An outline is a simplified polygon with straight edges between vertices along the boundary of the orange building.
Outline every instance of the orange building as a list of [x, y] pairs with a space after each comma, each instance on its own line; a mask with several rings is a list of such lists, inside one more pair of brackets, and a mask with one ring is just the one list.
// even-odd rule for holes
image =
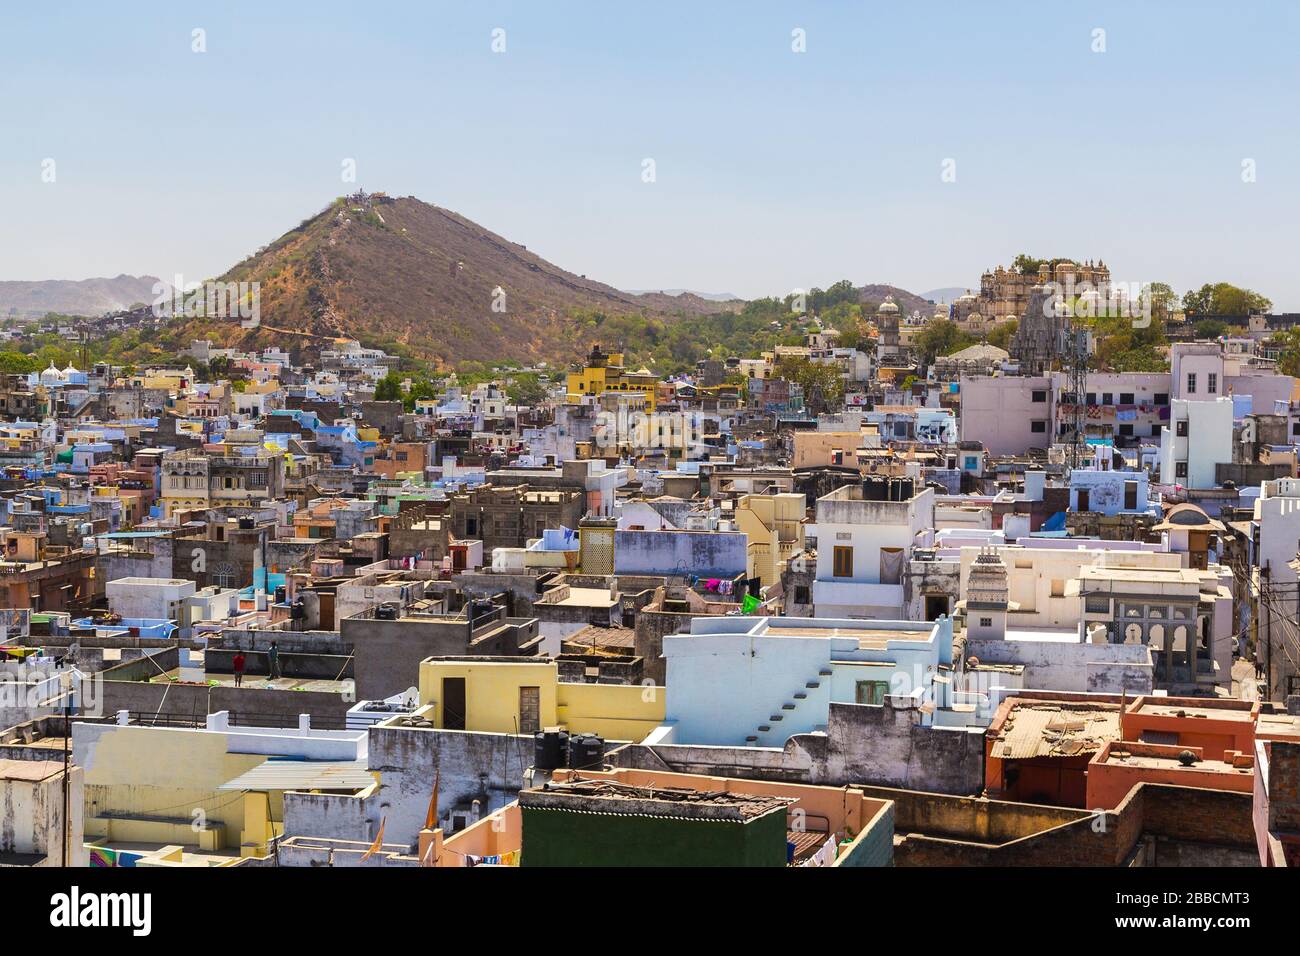
[[428, 463], [429, 442], [408, 442], [394, 441], [385, 448], [375, 457], [372, 468], [373, 473], [384, 478], [395, 479], [401, 474], [416, 473], [422, 476]]
[[1136, 699], [1125, 708], [1121, 720], [1121, 740], [1199, 749], [1211, 760], [1221, 760], [1227, 750], [1249, 755], [1253, 752], [1256, 725], [1260, 715], [1259, 702], [1239, 700], [1204, 698], [1177, 698], [1145, 696]]
[[1031, 694], [1008, 698], [1001, 703], [986, 734], [985, 794], [994, 799], [1084, 808], [1087, 795], [1087, 774], [1090, 760], [1111, 741], [1119, 738], [1120, 708], [1119, 697], [1109, 698], [1078, 694], [1055, 694], [1036, 697]]
[[1151, 744], [1129, 741], [1115, 741], [1106, 745], [1090, 762], [1087, 772], [1087, 807], [1096, 810], [1109, 810], [1117, 807], [1138, 783], [1167, 784], [1193, 788], [1252, 793], [1254, 789], [1254, 756], [1232, 750], [1222, 751], [1219, 758], [1209, 757], [1204, 749], [1190, 746]]

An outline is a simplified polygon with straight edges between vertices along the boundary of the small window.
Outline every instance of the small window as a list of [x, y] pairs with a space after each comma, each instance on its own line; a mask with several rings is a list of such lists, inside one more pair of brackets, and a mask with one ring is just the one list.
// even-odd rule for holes
[[857, 681], [855, 689], [855, 703], [862, 705], [882, 706], [888, 689], [888, 682], [882, 681]]
[[1109, 406], [1114, 404], [1113, 399], [1113, 393], [1102, 393], [1102, 406]]
[[1126, 423], [1119, 425], [1119, 435], [1125, 437], [1131, 437], [1134, 433], [1134, 425]]
[[1120, 393], [1120, 404], [1134, 404], [1134, 393]]
[[833, 573], [835, 577], [853, 577], [853, 547], [835, 546], [833, 552]]
[[1189, 424], [1187, 419], [1183, 419], [1176, 422], [1176, 437], [1188, 437], [1188, 428]]
[[1032, 402], [1037, 403], [1043, 403], [1047, 401], [1047, 392], [1044, 390], [1034, 390], [1032, 393]]
[[1097, 404], [1096, 397], [1096, 393], [1087, 393], [1086, 398], [1086, 404], [1091, 405]]
[[987, 628], [991, 628], [993, 624], [992, 618], [986, 617], [980, 618], [980, 623], [981, 627]]
[[1187, 462], [1175, 462], [1175, 478], [1187, 478]]
[[1217, 394], [1217, 383], [1218, 377], [1217, 373], [1207, 373], [1207, 393], [1212, 394]]
[[1063, 597], [1065, 592], [1065, 583], [1063, 579], [1053, 579], [1051, 582], [1051, 597]]
[[1196, 393], [1197, 387], [1197, 373], [1187, 373], [1187, 387], [1186, 389], [1187, 393], [1192, 394]]
[[1169, 403], [1169, 395], [1166, 393], [1156, 393], [1153, 397], [1153, 403], [1157, 406], [1167, 406]]
[[1110, 603], [1110, 598], [1106, 596], [1087, 596], [1085, 603], [1085, 608], [1088, 613], [1097, 613], [1106, 614], [1110, 613], [1111, 608]]
[[1045, 433], [1047, 430], [1047, 422], [1044, 420], [1035, 420], [1031, 422], [1031, 432], [1036, 433]]

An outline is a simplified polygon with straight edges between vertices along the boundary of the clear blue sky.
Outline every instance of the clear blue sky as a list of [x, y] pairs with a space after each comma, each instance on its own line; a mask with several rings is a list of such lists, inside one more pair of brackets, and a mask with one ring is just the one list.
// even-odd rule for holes
[[[446, 205], [569, 269], [623, 288], [684, 287], [752, 296], [835, 282], [891, 282], [916, 291], [977, 283], [980, 272], [1021, 252], [1105, 259], [1119, 281], [1167, 281], [1178, 289], [1221, 279], [1259, 289], [1280, 308], [1300, 310], [1294, 229], [1300, 215], [1298, 3], [1098, 3], [490, 2], [375, 3], [77, 3], [8, 5], [0, 17], [0, 279], [79, 278], [128, 272], [201, 279], [216, 274], [345, 192], [340, 163], [355, 157], [360, 186]], [[191, 30], [206, 30], [207, 53], [191, 53]], [[506, 53], [491, 52], [491, 30], [506, 29]], [[806, 30], [807, 53], [790, 51], [794, 28]], [[644, 158], [655, 159], [657, 182], [641, 182]], [[1242, 183], [1242, 160], [1255, 160], [1257, 182]], [[956, 160], [956, 182], [941, 182], [941, 162]], [[1105, 29], [1106, 53], [1092, 53], [1094, 28]], [[55, 159], [55, 183], [40, 181], [46, 158]]]

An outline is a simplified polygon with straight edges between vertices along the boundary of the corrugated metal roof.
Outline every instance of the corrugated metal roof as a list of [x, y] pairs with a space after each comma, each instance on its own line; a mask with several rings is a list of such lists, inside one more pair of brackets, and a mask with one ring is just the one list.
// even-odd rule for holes
[[364, 789], [375, 782], [374, 775], [367, 769], [366, 761], [309, 761], [278, 759], [272, 759], [219, 786], [218, 790], [255, 790], [260, 791], [283, 790], [351, 790]]
[[1022, 705], [1013, 709], [992, 747], [991, 756], [1003, 759], [1027, 759], [1040, 756], [1066, 756], [1099, 751], [1106, 741], [1119, 738], [1119, 708], [1104, 709], [1094, 706], [1074, 707]]

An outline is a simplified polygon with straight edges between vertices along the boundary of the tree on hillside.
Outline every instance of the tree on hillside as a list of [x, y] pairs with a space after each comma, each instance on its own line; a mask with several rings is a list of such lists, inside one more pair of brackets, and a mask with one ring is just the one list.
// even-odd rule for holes
[[25, 374], [35, 371], [40, 371], [39, 362], [32, 357], [15, 351], [6, 351], [0, 354], [0, 373], [7, 374]]

